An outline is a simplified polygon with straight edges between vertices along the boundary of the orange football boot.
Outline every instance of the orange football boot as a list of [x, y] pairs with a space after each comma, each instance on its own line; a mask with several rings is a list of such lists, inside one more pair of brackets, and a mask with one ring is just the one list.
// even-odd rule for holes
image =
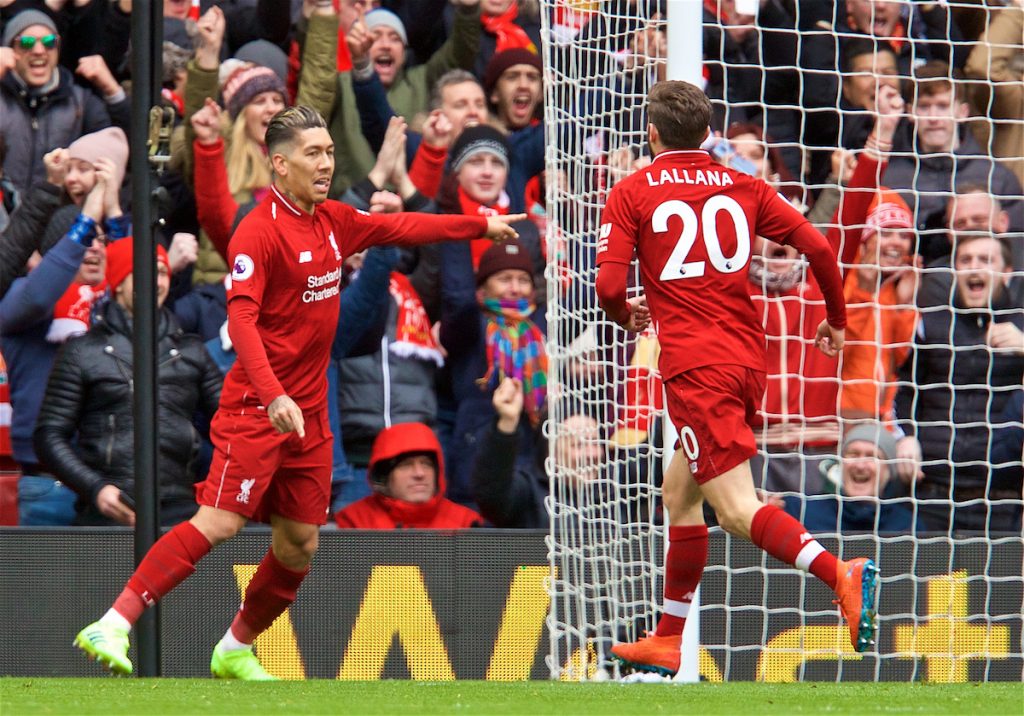
[[864, 558], [857, 558], [847, 562], [840, 560], [837, 566], [837, 583], [835, 592], [837, 597], [832, 603], [838, 604], [850, 630], [851, 642], [856, 652], [863, 652], [875, 644], [875, 633], [877, 629], [875, 600], [879, 570], [872, 560]]
[[674, 676], [680, 667], [680, 655], [681, 635], [658, 636], [652, 634], [635, 642], [617, 644], [611, 648], [611, 652], [615, 658], [639, 671], [652, 672], [668, 676]]

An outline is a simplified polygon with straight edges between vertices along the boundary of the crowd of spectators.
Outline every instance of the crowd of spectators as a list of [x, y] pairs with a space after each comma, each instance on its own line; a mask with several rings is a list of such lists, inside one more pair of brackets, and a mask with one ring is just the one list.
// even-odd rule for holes
[[[609, 326], [588, 324], [594, 300], [577, 298], [593, 268], [589, 249], [564, 244], [597, 231], [581, 217], [562, 227], [546, 227], [545, 181], [593, 196], [650, 161], [642, 148], [621, 143], [646, 122], [635, 101], [665, 72], [667, 34], [657, 0], [551, 3], [551, 56], [574, 82], [575, 131], [545, 137], [539, 0], [164, 0], [163, 102], [175, 116], [170, 161], [161, 175], [158, 275], [159, 486], [162, 522], [175, 523], [196, 510], [191, 485], [205, 476], [207, 425], [234, 357], [226, 311], [227, 249], [234, 226], [266, 195], [272, 180], [263, 137], [271, 116], [289, 104], [311, 105], [328, 120], [337, 158], [330, 196], [372, 213], [407, 211], [485, 215], [528, 213], [516, 241], [493, 246], [488, 239], [408, 249], [378, 248], [345, 259], [339, 323], [327, 377], [334, 444], [332, 510], [340, 528], [547, 527], [551, 493], [591, 512], [602, 509], [588, 485], [612, 480], [625, 489], [658, 481], [639, 439], [656, 431], [658, 387], [649, 335], [627, 341]], [[846, 350], [838, 360], [813, 351], [812, 338], [825, 310], [821, 292], [794, 248], [756, 239], [748, 287], [768, 340], [768, 381], [758, 425], [757, 485], [817, 531], [1021, 530], [1024, 429], [1024, 45], [1022, 0], [960, 5], [892, 0], [759, 0], [757, 14], [733, 0], [704, 0], [704, 77], [715, 111], [712, 150], [721, 162], [769, 181], [828, 237], [844, 273], [849, 316]], [[21, 524], [133, 525], [132, 325], [129, 26], [133, 0], [0, 0], [0, 348], [10, 396], [9, 452], [17, 472]], [[569, 329], [571, 383], [587, 394], [546, 431], [555, 384], [546, 347], [549, 293], [578, 311], [579, 329]], [[545, 176], [546, 140], [577, 161], [572, 176]], [[650, 518], [639, 500], [625, 514]]]

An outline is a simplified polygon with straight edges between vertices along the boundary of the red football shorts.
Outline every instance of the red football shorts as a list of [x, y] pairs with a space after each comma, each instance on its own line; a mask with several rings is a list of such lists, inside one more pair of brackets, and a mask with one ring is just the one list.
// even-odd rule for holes
[[206, 480], [197, 485], [197, 503], [241, 514], [258, 522], [269, 522], [272, 514], [307, 524], [325, 524], [329, 505], [333, 447], [326, 409], [304, 415], [304, 439], [294, 432], [281, 434], [272, 426], [265, 409], [253, 409], [240, 413], [217, 411], [211, 423], [211, 439], [215, 450]]
[[765, 389], [765, 373], [745, 366], [735, 365], [716, 365], [696, 368], [675, 376], [665, 384], [669, 416], [679, 434], [679, 449], [683, 451], [696, 482], [702, 484], [724, 473], [755, 455], [757, 451], [752, 426]]

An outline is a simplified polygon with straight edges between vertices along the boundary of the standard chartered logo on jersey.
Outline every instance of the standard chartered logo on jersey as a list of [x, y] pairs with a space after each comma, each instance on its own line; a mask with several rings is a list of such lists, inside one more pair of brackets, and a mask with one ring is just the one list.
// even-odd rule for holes
[[302, 297], [303, 302], [310, 303], [326, 300], [332, 297], [337, 296], [340, 292], [340, 283], [342, 268], [338, 268], [318, 276], [311, 275], [307, 277], [307, 290], [303, 292]]

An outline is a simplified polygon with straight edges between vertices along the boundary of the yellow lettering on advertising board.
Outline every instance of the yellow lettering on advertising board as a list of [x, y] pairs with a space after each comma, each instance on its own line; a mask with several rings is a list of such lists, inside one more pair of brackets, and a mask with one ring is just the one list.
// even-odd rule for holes
[[542, 635], [545, 618], [549, 608], [550, 598], [544, 586], [551, 569], [547, 566], [524, 566], [518, 568], [513, 578], [491, 660], [486, 676], [487, 680], [511, 681], [518, 680], [528, 680]]
[[849, 639], [849, 631], [845, 626], [808, 626], [792, 628], [779, 633], [766, 644], [758, 661], [756, 676], [756, 681], [775, 682], [797, 682], [797, 671], [800, 665], [807, 661], [816, 660], [836, 660], [841, 654], [844, 658], [861, 659], [862, 655], [854, 651]]
[[[584, 654], [583, 647], [577, 648], [566, 662], [559, 676], [559, 680], [565, 682], [585, 681], [594, 680], [597, 675], [598, 656], [592, 642], [588, 641], [586, 647], [586, 661], [584, 661]], [[699, 646], [698, 659], [698, 673], [703, 680], [714, 683], [720, 683], [724, 681], [720, 668], [708, 649]]]
[[927, 616], [922, 619], [923, 625], [896, 626], [895, 651], [925, 657], [927, 682], [967, 682], [969, 660], [975, 658], [995, 658], [1008, 655], [1010, 631], [1007, 625], [974, 624], [968, 623], [968, 576], [966, 570], [959, 570], [953, 573], [932, 578], [927, 585]]
[[[271, 674], [281, 679], [305, 680], [305, 669], [298, 647], [294, 628], [289, 611], [285, 610], [268, 629], [257, 637], [254, 646], [254, 651], [258, 656], [263, 667]], [[235, 564], [233, 569], [240, 594], [244, 596], [245, 590], [259, 565], [253, 564]]]
[[412, 679], [439, 681], [456, 679], [450, 661], [421, 571], [416, 566], [375, 566], [371, 573], [338, 676], [345, 680], [375, 680], [381, 678], [387, 656], [396, 637], [405, 654]]

